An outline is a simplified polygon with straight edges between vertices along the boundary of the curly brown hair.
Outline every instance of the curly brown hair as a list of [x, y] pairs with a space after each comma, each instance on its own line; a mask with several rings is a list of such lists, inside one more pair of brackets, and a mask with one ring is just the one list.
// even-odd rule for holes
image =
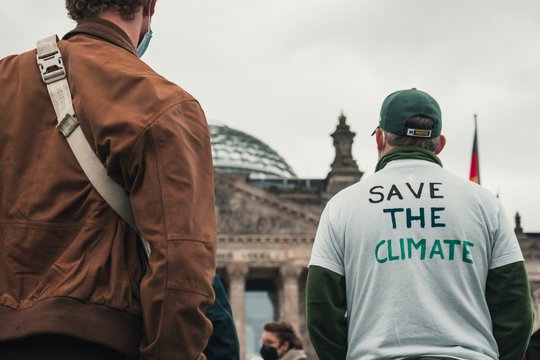
[[84, 19], [98, 16], [102, 12], [106, 10], [113, 9], [118, 11], [124, 20], [132, 20], [140, 7], [148, 4], [150, 0], [65, 0], [66, 8], [70, 17], [77, 22]]
[[270, 332], [275, 334], [279, 340], [281, 345], [285, 342], [289, 342], [289, 349], [303, 349], [303, 345], [302, 342], [294, 330], [291, 324], [287, 322], [269, 322], [264, 325], [264, 331]]

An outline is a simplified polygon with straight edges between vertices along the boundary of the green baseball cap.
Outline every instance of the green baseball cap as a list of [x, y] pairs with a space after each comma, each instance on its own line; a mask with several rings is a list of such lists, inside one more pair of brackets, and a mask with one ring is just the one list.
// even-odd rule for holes
[[[442, 126], [442, 119], [440, 107], [435, 99], [425, 92], [413, 88], [411, 89], [397, 91], [387, 96], [382, 105], [380, 115], [379, 127], [386, 131], [397, 135], [426, 138], [433, 138], [440, 135]], [[430, 118], [434, 121], [434, 125], [433, 129], [417, 129], [406, 127], [407, 120], [414, 116], [424, 116]]]

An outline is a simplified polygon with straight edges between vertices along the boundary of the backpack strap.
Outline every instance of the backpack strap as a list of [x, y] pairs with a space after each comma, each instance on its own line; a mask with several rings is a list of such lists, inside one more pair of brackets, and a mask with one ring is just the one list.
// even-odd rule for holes
[[[86, 139], [80, 127], [73, 107], [71, 94], [61, 53], [57, 45], [58, 39], [57, 35], [53, 35], [37, 42], [37, 62], [42, 78], [46, 85], [57, 117], [58, 123], [57, 127], [66, 138], [77, 160], [93, 186], [114, 211], [134, 230], [139, 234], [127, 192], [107, 174], [107, 170], [101, 162]], [[151, 253], [148, 242], [143, 239], [143, 244], [147, 254]]]

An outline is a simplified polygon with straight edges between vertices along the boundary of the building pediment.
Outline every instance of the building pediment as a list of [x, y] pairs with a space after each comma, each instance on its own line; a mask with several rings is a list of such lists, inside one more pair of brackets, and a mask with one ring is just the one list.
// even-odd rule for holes
[[215, 173], [215, 191], [218, 222], [218, 235], [271, 234], [275, 235], [314, 234], [318, 225], [319, 213], [290, 201], [282, 199], [266, 190], [249, 184], [246, 180], [246, 175], [234, 174], [225, 174]]

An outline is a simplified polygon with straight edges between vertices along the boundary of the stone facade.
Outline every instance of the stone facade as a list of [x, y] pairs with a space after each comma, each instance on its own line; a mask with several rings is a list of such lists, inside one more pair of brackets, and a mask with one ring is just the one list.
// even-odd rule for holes
[[218, 272], [228, 288], [229, 294], [242, 351], [242, 360], [247, 360], [244, 353], [246, 337], [245, 330], [246, 314], [245, 293], [247, 281], [270, 280], [276, 290], [275, 299], [276, 320], [284, 320], [290, 322], [300, 335], [310, 359], [317, 359], [308, 338], [305, 317], [305, 282], [307, 274], [307, 267], [320, 215], [327, 200], [338, 191], [360, 179], [362, 175], [351, 153], [354, 134], [346, 123], [346, 117], [342, 114], [335, 132], [331, 135], [336, 149], [336, 156], [326, 179], [273, 178], [272, 177], [252, 178], [247, 172], [224, 171], [216, 170], [215, 179], [216, 206], [218, 222]]
[[[218, 246], [218, 271], [229, 288], [230, 299], [242, 350], [245, 343], [244, 327], [246, 318], [244, 296], [247, 279], [274, 279], [277, 290], [276, 310], [278, 319], [290, 322], [301, 333], [303, 340], [308, 339], [305, 325], [304, 304], [301, 295], [304, 291], [303, 286], [315, 233], [319, 214], [315, 212], [301, 211], [301, 206], [284, 201], [277, 196], [247, 184], [245, 175], [228, 174], [216, 177], [216, 202], [218, 206], [219, 241]], [[229, 202], [230, 206], [223, 206], [224, 202]]]
[[515, 225], [516, 223], [515, 231], [519, 241], [524, 256], [531, 289], [531, 293], [535, 315], [534, 332], [540, 328], [540, 246], [540, 233], [524, 233], [521, 224], [521, 219], [519, 214], [516, 214], [515, 219]]

